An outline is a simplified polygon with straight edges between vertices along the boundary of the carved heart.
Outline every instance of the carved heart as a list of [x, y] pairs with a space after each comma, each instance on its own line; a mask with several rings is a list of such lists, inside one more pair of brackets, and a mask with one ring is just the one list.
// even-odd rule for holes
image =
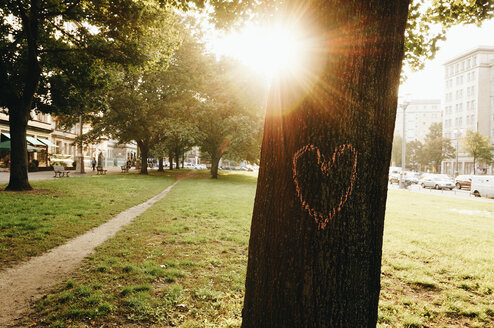
[[[324, 229], [328, 223], [344, 206], [352, 192], [356, 178], [357, 158], [357, 153], [354, 147], [349, 144], [344, 144], [335, 148], [330, 160], [326, 160], [317, 147], [313, 145], [307, 145], [299, 149], [293, 156], [293, 177], [296, 187], [297, 194], [303, 207], [315, 220], [318, 225], [319, 229]], [[340, 194], [336, 196], [335, 205], [328, 210], [320, 209], [316, 208], [317, 200], [313, 205], [307, 196], [308, 189], [304, 191], [304, 184], [297, 171], [297, 166], [298, 162], [301, 157], [307, 158], [306, 154], [312, 154], [316, 154], [317, 160], [317, 164], [322, 172], [323, 178], [328, 177], [332, 170], [336, 169], [340, 162], [340, 158], [345, 154], [349, 155], [353, 162], [350, 168], [351, 170], [348, 187]], [[342, 166], [347, 163], [341, 162]], [[325, 204], [327, 200], [323, 200]], [[314, 165], [310, 163], [308, 165]]]

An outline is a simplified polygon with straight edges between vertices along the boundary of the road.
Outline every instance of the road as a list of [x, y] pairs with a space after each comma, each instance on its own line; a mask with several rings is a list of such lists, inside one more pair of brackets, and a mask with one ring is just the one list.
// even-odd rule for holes
[[[474, 201], [494, 203], [494, 199], [482, 197], [481, 198], [475, 197], [471, 195], [469, 190], [459, 190], [455, 189], [451, 190], [438, 190], [427, 188], [423, 188], [419, 185], [413, 184], [406, 189], [407, 192], [414, 192], [419, 193], [436, 195], [440, 196], [457, 198], [462, 199], [468, 199]], [[388, 190], [399, 190], [399, 186], [396, 184], [388, 184]]]

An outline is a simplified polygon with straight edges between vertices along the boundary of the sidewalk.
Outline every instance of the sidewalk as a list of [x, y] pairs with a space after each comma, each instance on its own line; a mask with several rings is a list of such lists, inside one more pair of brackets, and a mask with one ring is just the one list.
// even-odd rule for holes
[[[28, 172], [29, 181], [44, 180], [50, 179], [54, 179], [54, 171], [43, 171], [39, 172]], [[86, 176], [95, 175], [97, 171], [93, 171], [90, 167], [85, 169], [86, 174], [79, 174], [74, 171], [70, 171], [69, 176], [70, 178], [75, 177], [82, 177]], [[10, 172], [0, 172], [0, 184], [5, 184], [9, 182]], [[111, 167], [104, 167], [109, 171], [106, 173], [111, 174], [120, 173], [121, 171], [120, 167], [109, 166]], [[138, 172], [134, 167], [129, 172], [131, 173]]]

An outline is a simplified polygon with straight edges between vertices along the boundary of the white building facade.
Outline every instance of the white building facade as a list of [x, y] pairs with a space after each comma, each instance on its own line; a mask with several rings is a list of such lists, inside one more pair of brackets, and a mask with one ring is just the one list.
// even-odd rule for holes
[[[445, 82], [443, 108], [443, 136], [452, 140], [454, 146], [458, 149], [456, 158], [442, 161], [442, 172], [454, 176], [458, 174], [474, 174], [473, 158], [462, 150], [462, 139], [468, 130], [474, 131], [490, 137], [490, 143], [494, 145], [494, 47], [480, 46], [465, 53], [445, 63]], [[476, 163], [476, 173], [493, 174], [493, 168], [492, 163]]]
[[[442, 123], [442, 116], [441, 101], [438, 99], [418, 99], [409, 101], [405, 111], [405, 118], [406, 140], [407, 142], [414, 141], [419, 141], [423, 143], [427, 134], [429, 133], [429, 128], [433, 123]], [[403, 106], [398, 106], [396, 117], [394, 134], [396, 135], [403, 136]]]

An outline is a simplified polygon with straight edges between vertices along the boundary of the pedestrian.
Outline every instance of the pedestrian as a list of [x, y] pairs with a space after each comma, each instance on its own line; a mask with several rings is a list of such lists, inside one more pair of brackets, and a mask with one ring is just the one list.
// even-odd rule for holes
[[94, 171], [96, 167], [96, 163], [97, 163], [95, 158], [94, 156], [91, 162], [92, 166], [92, 170]]

